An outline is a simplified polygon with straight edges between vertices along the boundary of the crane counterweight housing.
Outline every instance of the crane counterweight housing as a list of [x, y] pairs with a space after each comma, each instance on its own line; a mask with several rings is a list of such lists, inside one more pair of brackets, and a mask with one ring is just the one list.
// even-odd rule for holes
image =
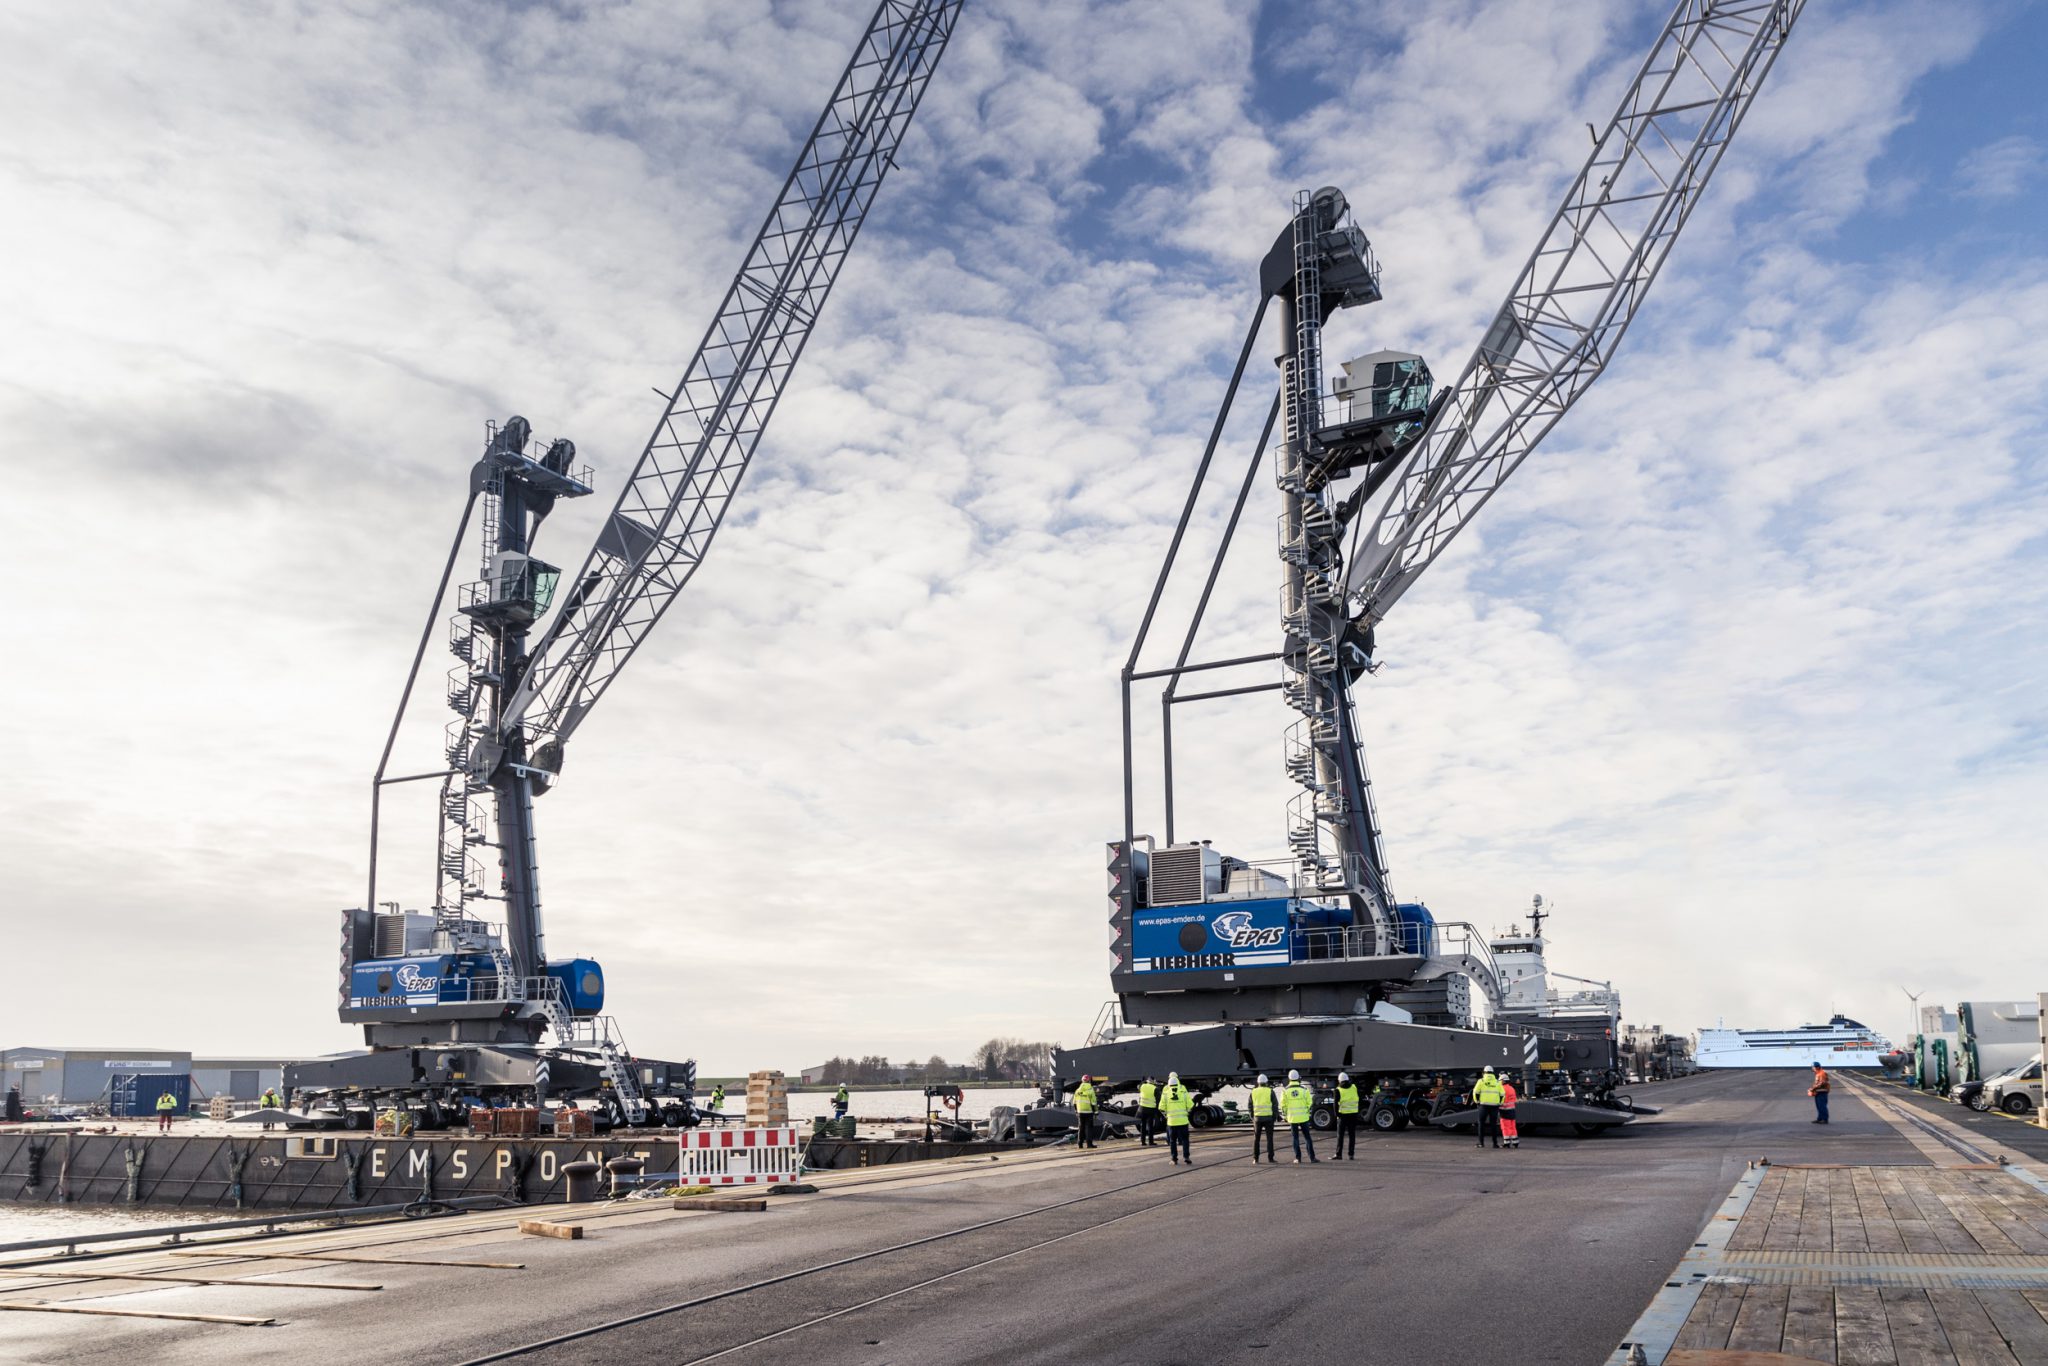
[[[540, 440], [523, 416], [491, 426], [468, 479], [468, 499], [372, 784], [369, 887], [362, 906], [343, 913], [339, 997], [340, 1018], [362, 1026], [370, 1054], [295, 1065], [286, 1084], [361, 1119], [364, 1104], [444, 1107], [527, 1098], [598, 1101], [613, 1122], [696, 1123], [693, 1065], [636, 1058], [605, 1009], [604, 971], [590, 958], [551, 958], [544, 939], [534, 820], [535, 801], [560, 778], [564, 747], [695, 572], [716, 534], [953, 31], [962, 0], [881, 0], [685, 371], [580, 568], [568, 577], [534, 551], [539, 528], [558, 501], [594, 492], [573, 440]], [[415, 913], [376, 898], [380, 797], [389, 783], [440, 780], [433, 909]], [[483, 546], [478, 578], [459, 587], [448, 627], [447, 721], [438, 771], [387, 777], [393, 748], [471, 521], [479, 522]]]

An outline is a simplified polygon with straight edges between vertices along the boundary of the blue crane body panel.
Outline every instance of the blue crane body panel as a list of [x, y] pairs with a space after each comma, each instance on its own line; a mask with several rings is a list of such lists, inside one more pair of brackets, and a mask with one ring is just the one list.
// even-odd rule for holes
[[604, 999], [604, 982], [602, 968], [595, 960], [580, 958], [549, 963], [547, 972], [562, 982], [565, 996], [574, 1014], [581, 1016], [599, 1014], [602, 1010]]
[[1289, 897], [1134, 908], [1133, 917], [1133, 970], [1146, 973], [1204, 971], [1220, 968], [1282, 966], [1309, 958], [1306, 931], [1346, 927], [1352, 922], [1349, 911]]
[[[472, 981], [488, 982], [487, 990], [496, 990], [497, 970], [490, 955], [473, 953], [444, 953], [358, 961], [351, 966], [349, 1009], [360, 1009], [387, 1006], [423, 1006], [465, 1004], [478, 1000], [500, 998], [472, 996]], [[603, 970], [595, 960], [580, 958], [548, 964], [547, 973], [561, 982], [565, 999], [576, 1016], [595, 1015], [602, 1010], [604, 995]]]

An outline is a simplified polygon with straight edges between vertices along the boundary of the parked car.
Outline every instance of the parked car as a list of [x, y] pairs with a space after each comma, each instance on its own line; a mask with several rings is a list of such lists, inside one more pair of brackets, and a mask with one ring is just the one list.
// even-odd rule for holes
[[1949, 1087], [1948, 1098], [1954, 1102], [1980, 1111], [1988, 1108], [1988, 1102], [1983, 1095], [1987, 1082], [1983, 1080], [1957, 1081]]
[[2037, 1056], [2029, 1065], [2011, 1070], [1987, 1083], [1985, 1090], [1987, 1103], [1983, 1108], [1995, 1108], [2013, 1115], [2027, 1115], [2040, 1108], [2043, 1102], [2043, 1075], [2042, 1060]]

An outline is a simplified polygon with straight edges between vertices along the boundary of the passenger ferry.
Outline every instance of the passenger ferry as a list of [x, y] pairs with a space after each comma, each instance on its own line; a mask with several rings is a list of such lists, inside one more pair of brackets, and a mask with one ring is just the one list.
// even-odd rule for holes
[[1701, 1029], [1694, 1061], [1702, 1068], [1770, 1068], [1811, 1067], [1816, 1061], [1828, 1068], [1849, 1067], [1879, 1068], [1883, 1056], [1893, 1051], [1890, 1043], [1873, 1029], [1838, 1013], [1826, 1024], [1812, 1024], [1788, 1030]]

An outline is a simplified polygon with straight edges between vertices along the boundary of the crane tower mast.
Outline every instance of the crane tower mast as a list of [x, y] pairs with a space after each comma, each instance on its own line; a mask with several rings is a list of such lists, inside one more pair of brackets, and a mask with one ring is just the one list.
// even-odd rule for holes
[[[403, 1094], [436, 1093], [437, 1081], [516, 1083], [542, 1092], [573, 1070], [609, 1092], [623, 1118], [641, 1120], [653, 1071], [632, 1059], [602, 1010], [602, 971], [590, 959], [551, 960], [544, 947], [533, 804], [560, 776], [563, 748], [687, 584], [710, 547], [949, 41], [962, 0], [881, 0], [682, 375], [580, 569], [567, 579], [532, 553], [539, 526], [559, 499], [593, 491], [570, 440], [536, 441], [523, 417], [493, 427], [470, 479], [469, 498], [372, 785], [371, 869], [365, 906], [344, 915], [341, 1018], [363, 1024], [371, 1058], [298, 1066], [298, 1087]], [[449, 676], [445, 771], [386, 777], [393, 745], [465, 534], [481, 503], [484, 575], [461, 588], [448, 642], [457, 664]], [[376, 891], [379, 806], [384, 786], [421, 778], [442, 778], [434, 914], [379, 913]], [[471, 1052], [441, 1054], [439, 1079], [421, 1062], [421, 1047], [470, 1046]], [[502, 875], [492, 887], [479, 851], [495, 850]], [[668, 1076], [688, 1098], [689, 1065]], [[478, 903], [503, 902], [500, 916], [485, 920]], [[395, 1064], [379, 1050], [404, 1051], [410, 1062]]]
[[[1346, 365], [1334, 421], [1325, 412], [1322, 327], [1334, 311], [1380, 299], [1380, 270], [1343, 194], [1332, 187], [1304, 194], [1261, 266], [1259, 304], [1124, 670], [1124, 833], [1108, 850], [1112, 980], [1126, 1025], [1363, 1014], [1375, 1003], [1460, 975], [1500, 1002], [1485, 942], [1471, 925], [1441, 925], [1418, 903], [1397, 903], [1390, 887], [1351, 688], [1376, 666], [1374, 628], [1608, 364], [1803, 9], [1805, 0], [1680, 0], [1456, 383], [1433, 396], [1427, 364], [1409, 353], [1379, 352]], [[1275, 690], [1300, 717], [1285, 734], [1284, 771], [1303, 789], [1286, 808], [1287, 859], [1250, 862], [1176, 840], [1173, 758], [1175, 708], [1191, 702]], [[1172, 665], [1140, 670], [1139, 662], [1267, 308], [1282, 304], [1280, 387]], [[1192, 663], [1189, 657], [1277, 419], [1282, 632], [1276, 652]], [[1131, 687], [1160, 679], [1165, 847], [1137, 834]], [[1198, 671], [1278, 664], [1280, 681], [1182, 694], [1182, 680]]]

